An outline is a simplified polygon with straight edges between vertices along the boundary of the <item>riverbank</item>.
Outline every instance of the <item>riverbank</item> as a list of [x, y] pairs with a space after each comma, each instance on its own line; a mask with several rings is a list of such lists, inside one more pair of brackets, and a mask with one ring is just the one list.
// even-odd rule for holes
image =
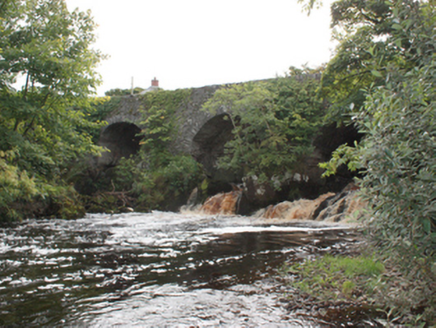
[[[347, 244], [338, 251], [322, 253], [317, 257], [296, 263], [292, 261], [284, 265], [281, 271], [285, 283], [291, 285], [292, 291], [286, 298], [287, 307], [293, 315], [303, 318], [316, 318], [310, 320], [324, 327], [433, 327], [436, 323], [436, 285], [431, 273], [426, 277], [409, 274], [398, 265], [398, 261], [392, 260], [392, 254], [381, 254], [362, 236], [360, 242]], [[417, 266], [415, 273], [419, 270]]]

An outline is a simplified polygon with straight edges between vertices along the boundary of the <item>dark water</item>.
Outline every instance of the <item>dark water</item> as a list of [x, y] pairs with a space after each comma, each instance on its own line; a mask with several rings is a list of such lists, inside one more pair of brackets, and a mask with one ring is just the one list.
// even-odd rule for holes
[[310, 256], [319, 249], [333, 250], [353, 238], [353, 231], [346, 228], [304, 224], [271, 225], [257, 222], [253, 218], [204, 216], [156, 212], [151, 214], [89, 215], [84, 219], [72, 221], [55, 220], [45, 221], [29, 221], [11, 228], [0, 229], [0, 326], [20, 326], [129, 327], [168, 326], [172, 327], [211, 326], [257, 327], [262, 326], [305, 327], [314, 325], [292, 317], [283, 302], [290, 290], [278, 277], [277, 270], [285, 260], [298, 259]]

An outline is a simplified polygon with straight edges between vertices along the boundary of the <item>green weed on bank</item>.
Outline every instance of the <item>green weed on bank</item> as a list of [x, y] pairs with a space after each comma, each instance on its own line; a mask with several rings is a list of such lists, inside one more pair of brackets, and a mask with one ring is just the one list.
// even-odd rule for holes
[[[341, 304], [344, 309], [348, 306], [355, 306], [365, 308], [380, 314], [387, 323], [398, 324], [414, 327], [433, 327], [436, 323], [436, 300], [435, 293], [436, 285], [432, 274], [420, 275], [418, 266], [414, 275], [408, 274], [395, 262], [386, 256], [372, 255], [328, 255], [312, 260], [307, 260], [301, 263], [296, 263], [283, 268], [283, 272], [293, 276], [291, 284], [297, 290], [293, 298], [298, 299], [299, 295], [310, 296], [310, 302], [314, 304], [329, 304], [333, 306]], [[419, 264], [412, 261], [408, 264], [415, 267]]]
[[328, 255], [313, 261], [308, 261], [301, 263], [297, 263], [287, 268], [287, 272], [293, 274], [297, 277], [293, 283], [294, 287], [323, 301], [330, 300], [345, 300], [356, 299], [364, 293], [372, 293], [379, 283], [380, 276], [385, 270], [383, 263], [379, 262], [372, 256], [361, 256], [353, 257]]

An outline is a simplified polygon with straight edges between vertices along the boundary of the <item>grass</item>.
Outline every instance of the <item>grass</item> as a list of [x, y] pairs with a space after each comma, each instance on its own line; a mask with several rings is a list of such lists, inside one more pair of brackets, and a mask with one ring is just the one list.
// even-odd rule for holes
[[300, 295], [308, 296], [312, 305], [321, 304], [329, 304], [327, 308], [340, 304], [342, 308], [360, 306], [375, 311], [376, 315], [383, 313], [386, 323], [403, 324], [414, 327], [436, 327], [436, 298], [435, 294], [436, 284], [432, 272], [428, 272], [424, 275], [418, 273], [418, 263], [410, 262], [409, 266], [416, 267], [416, 272], [407, 273], [398, 265], [398, 261], [392, 261], [392, 254], [383, 256], [373, 255], [327, 255], [315, 259], [293, 264], [283, 268], [283, 272], [293, 276], [291, 284], [296, 290], [296, 295], [291, 296], [298, 302], [298, 298], [306, 299]]
[[375, 259], [374, 256], [358, 256], [354, 257], [325, 255], [325, 256], [316, 260], [297, 263], [284, 270], [297, 276], [293, 285], [300, 290], [322, 300], [347, 300], [356, 299], [364, 293], [367, 294], [372, 292], [377, 286], [380, 279], [380, 275], [384, 272], [385, 268], [383, 264]]

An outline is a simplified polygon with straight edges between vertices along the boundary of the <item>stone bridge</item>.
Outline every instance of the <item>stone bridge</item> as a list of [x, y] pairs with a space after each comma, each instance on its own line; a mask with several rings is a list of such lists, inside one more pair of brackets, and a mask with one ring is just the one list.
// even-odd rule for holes
[[[215, 85], [192, 89], [189, 101], [181, 103], [175, 112], [178, 130], [177, 135], [170, 147], [170, 152], [189, 154], [202, 164], [206, 172], [210, 177], [223, 181], [236, 180], [227, 172], [220, 172], [215, 168], [216, 159], [223, 153], [225, 144], [231, 137], [232, 124], [225, 116], [232, 113], [219, 112], [213, 114], [200, 110], [202, 106], [218, 89], [227, 85]], [[139, 109], [141, 105], [141, 96], [127, 96], [122, 98], [118, 107], [106, 119], [108, 124], [101, 132], [99, 144], [108, 148], [112, 152], [107, 152], [98, 160], [98, 164], [108, 166], [114, 166], [121, 157], [127, 157], [138, 152], [140, 139], [137, 135], [141, 130], [142, 115]], [[319, 178], [321, 172], [318, 166], [318, 162], [327, 160], [334, 149], [346, 142], [351, 143], [357, 139], [357, 132], [349, 127], [336, 128], [335, 126], [321, 128], [318, 138], [314, 138], [315, 153], [304, 164], [301, 176], [305, 175]], [[311, 78], [319, 78], [318, 75]]]
[[[200, 110], [202, 106], [223, 84], [192, 89], [189, 101], [180, 105], [176, 110], [177, 124], [178, 129], [176, 137], [170, 147], [171, 152], [178, 153], [190, 154], [206, 167], [208, 171], [213, 171], [214, 164], [217, 157], [222, 153], [224, 145], [231, 136], [232, 125], [230, 121], [223, 118], [229, 113], [219, 112], [213, 114]], [[141, 131], [142, 114], [139, 109], [141, 105], [141, 96], [124, 96], [120, 101], [119, 107], [106, 118], [108, 124], [101, 132], [99, 144], [111, 150], [103, 155], [99, 160], [99, 165], [115, 165], [119, 158], [129, 156], [138, 152], [140, 139], [135, 135]]]

